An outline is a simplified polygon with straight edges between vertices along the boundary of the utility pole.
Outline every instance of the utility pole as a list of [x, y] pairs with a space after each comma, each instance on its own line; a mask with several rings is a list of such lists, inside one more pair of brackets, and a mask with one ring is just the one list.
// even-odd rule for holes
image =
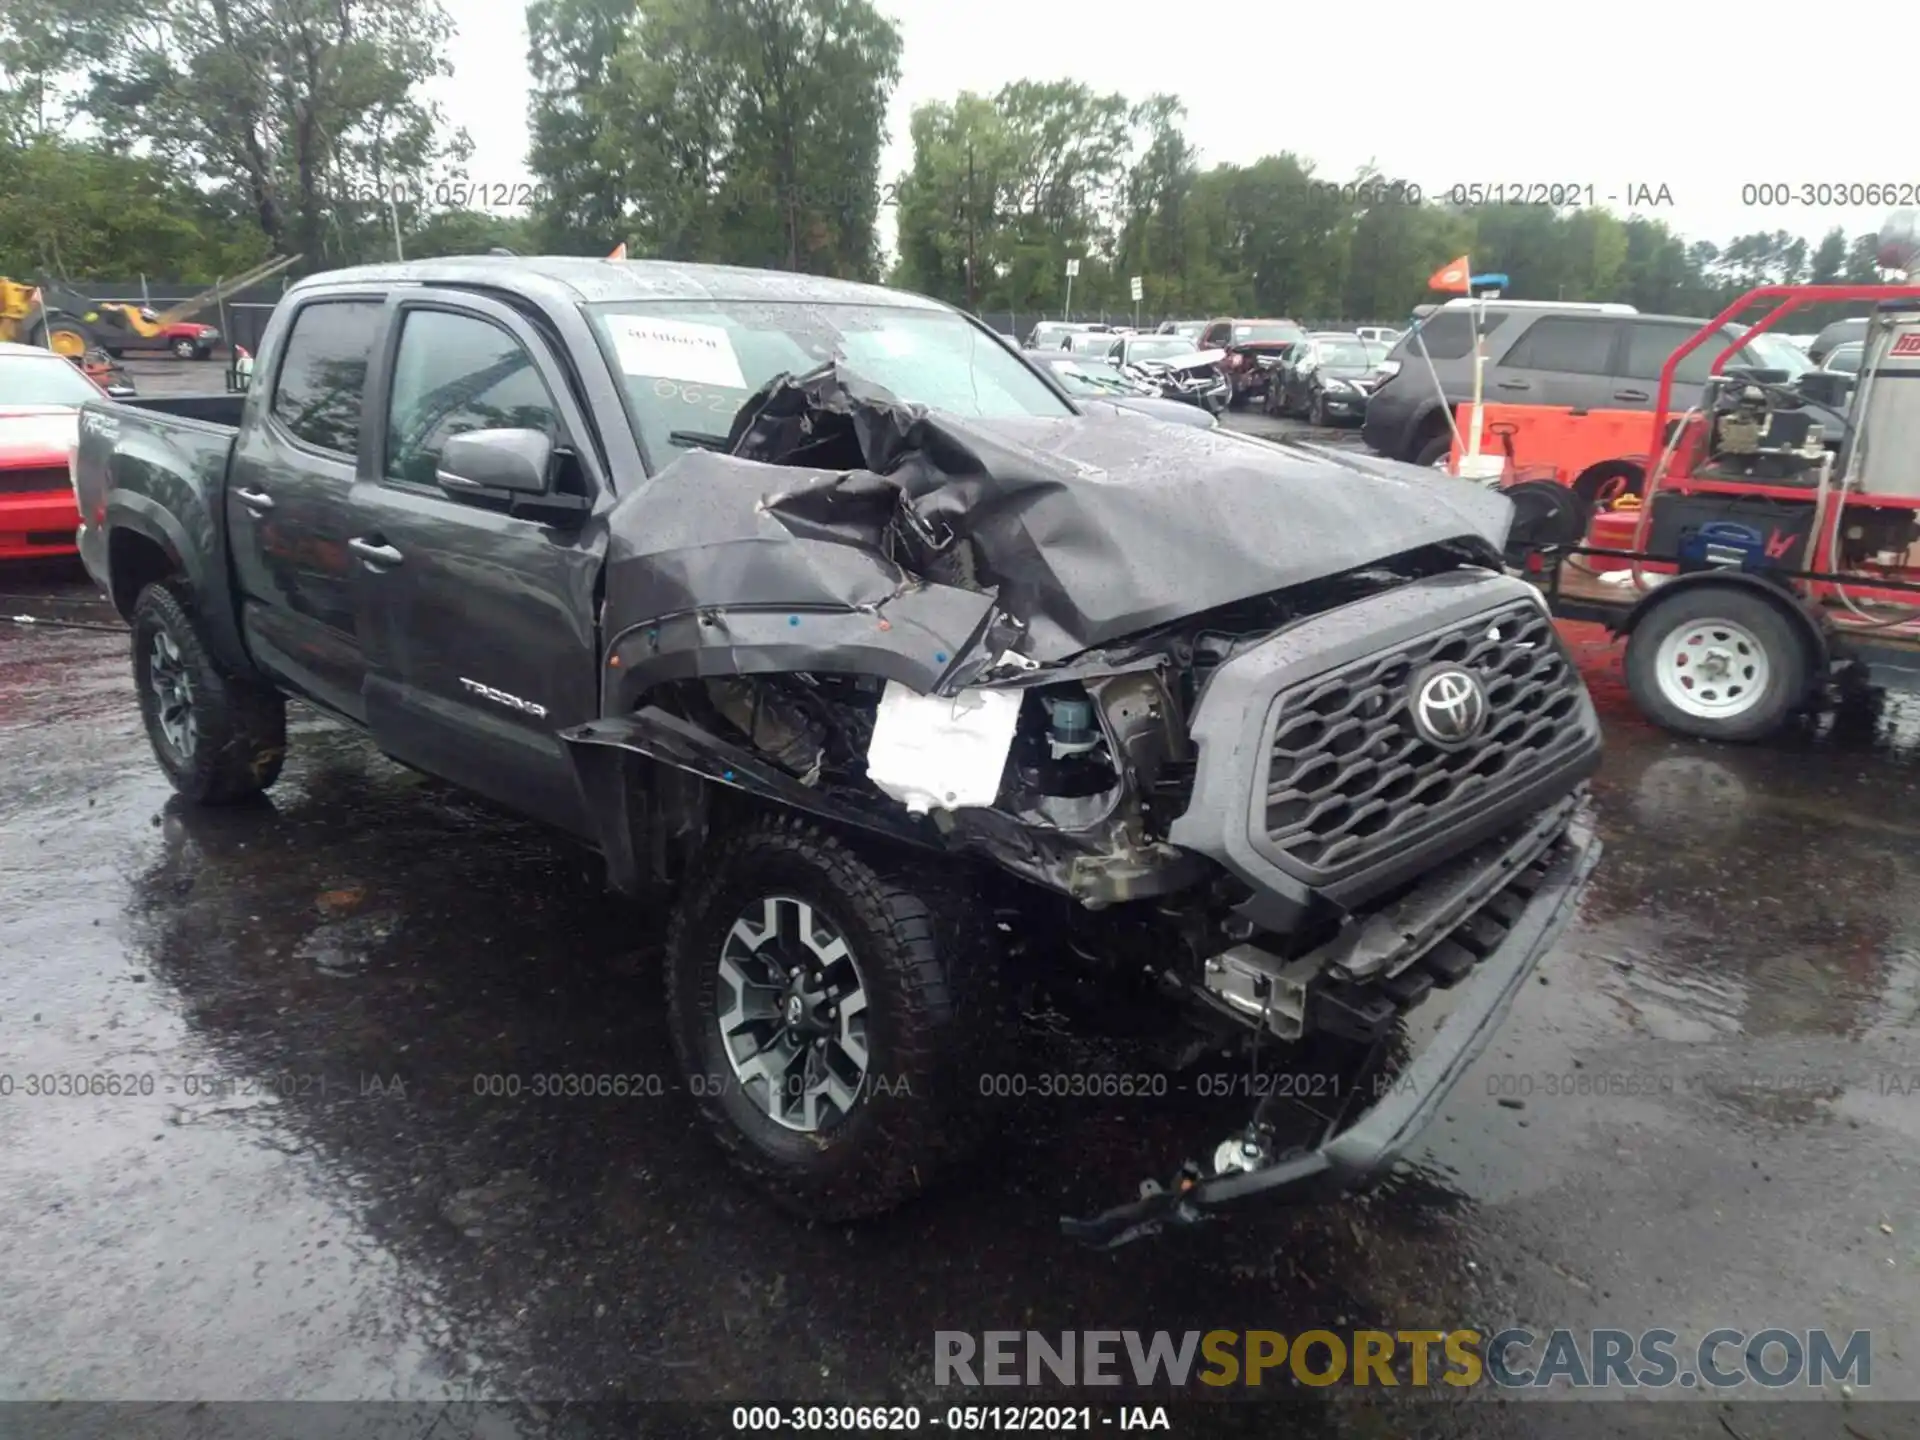
[[974, 146], [970, 138], [967, 149], [968, 167], [967, 200], [967, 281], [968, 309], [970, 313], [977, 313], [976, 253], [975, 248]]

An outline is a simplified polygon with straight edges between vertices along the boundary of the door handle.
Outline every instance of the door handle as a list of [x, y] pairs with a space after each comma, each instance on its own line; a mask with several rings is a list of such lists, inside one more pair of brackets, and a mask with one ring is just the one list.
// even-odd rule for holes
[[235, 492], [238, 499], [251, 510], [262, 511], [273, 509], [275, 503], [272, 497], [265, 492], [239, 488]]
[[1648, 392], [1635, 389], [1624, 389], [1613, 392], [1613, 399], [1623, 401], [1636, 401], [1643, 402], [1652, 398]]
[[356, 537], [348, 541], [348, 548], [358, 555], [371, 566], [378, 567], [399, 565], [404, 559], [403, 553], [390, 546]]
[[1496, 382], [1496, 388], [1504, 390], [1511, 390], [1522, 391], [1531, 389], [1531, 383], [1523, 380], [1504, 380]]

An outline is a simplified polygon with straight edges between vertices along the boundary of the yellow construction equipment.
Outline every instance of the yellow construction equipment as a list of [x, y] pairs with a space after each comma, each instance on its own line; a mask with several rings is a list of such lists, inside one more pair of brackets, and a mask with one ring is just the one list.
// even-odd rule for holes
[[277, 257], [160, 311], [131, 303], [97, 301], [62, 281], [18, 282], [0, 276], [0, 339], [40, 345], [74, 359], [97, 347], [118, 358], [125, 350], [167, 349], [186, 358], [202, 355], [221, 338], [215, 329], [187, 324], [191, 316], [298, 263], [300, 256]]

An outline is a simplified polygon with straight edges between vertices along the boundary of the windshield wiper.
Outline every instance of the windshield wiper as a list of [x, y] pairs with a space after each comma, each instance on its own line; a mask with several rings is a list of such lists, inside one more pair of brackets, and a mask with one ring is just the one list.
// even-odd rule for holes
[[684, 447], [698, 448], [726, 453], [731, 448], [728, 436], [713, 433], [684, 430], [674, 430], [669, 432], [668, 438], [671, 444]]

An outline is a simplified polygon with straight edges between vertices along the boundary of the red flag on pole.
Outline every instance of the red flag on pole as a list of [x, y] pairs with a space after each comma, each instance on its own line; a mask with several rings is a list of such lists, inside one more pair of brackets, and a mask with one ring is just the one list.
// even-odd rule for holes
[[606, 258], [613, 260], [619, 260], [623, 261], [627, 259], [627, 247], [625, 242], [621, 242], [615, 248]]
[[1464, 294], [1471, 293], [1469, 256], [1463, 255], [1440, 269], [1429, 279], [1429, 289], [1458, 292]]

